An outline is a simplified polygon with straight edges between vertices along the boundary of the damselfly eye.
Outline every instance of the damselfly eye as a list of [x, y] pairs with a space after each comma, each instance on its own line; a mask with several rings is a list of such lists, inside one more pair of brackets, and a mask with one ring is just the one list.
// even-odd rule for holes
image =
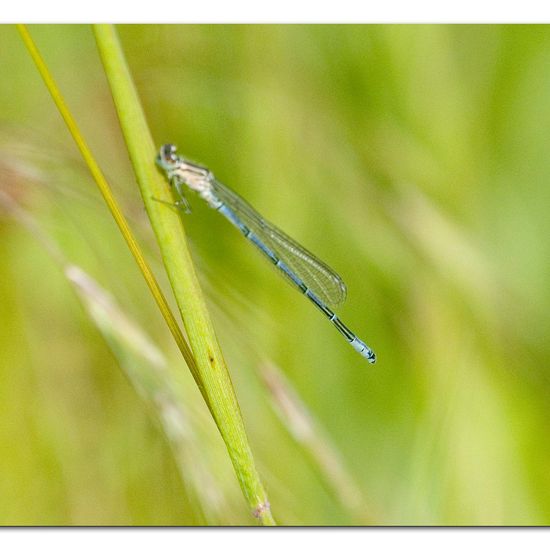
[[176, 154], [176, 149], [175, 145], [171, 144], [166, 144], [161, 147], [160, 155], [163, 161], [168, 164], [174, 163], [177, 159]]

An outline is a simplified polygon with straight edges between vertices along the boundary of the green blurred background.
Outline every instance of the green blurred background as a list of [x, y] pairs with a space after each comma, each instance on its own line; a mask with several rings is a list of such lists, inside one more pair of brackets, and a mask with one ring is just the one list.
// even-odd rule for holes
[[[378, 362], [373, 368], [352, 349], [317, 310], [286, 283], [223, 218], [191, 196], [193, 211], [184, 221], [218, 335], [232, 375], [253, 450], [277, 521], [291, 525], [398, 524], [547, 524], [550, 520], [550, 259], [550, 28], [545, 26], [134, 26], [117, 27], [156, 143], [175, 142], [184, 155], [210, 167], [220, 179], [248, 199], [257, 209], [332, 266], [348, 284], [348, 301], [339, 311], [344, 321], [378, 352]], [[219, 436], [140, 275], [14, 27], [0, 26], [0, 431], [0, 524], [253, 524]], [[29, 27], [165, 288], [170, 293], [139, 195], [90, 27], [42, 25]], [[100, 331], [43, 242], [45, 237], [104, 288], [178, 373], [189, 417], [188, 458], [183, 474], [161, 422], [127, 375], [133, 358]], [[260, 373], [267, 363], [281, 371], [314, 420], [323, 443], [312, 451], [278, 412]], [[329, 446], [355, 498], [337, 493], [342, 483], [318, 465]], [[215, 496], [200, 508], [194, 484]]]

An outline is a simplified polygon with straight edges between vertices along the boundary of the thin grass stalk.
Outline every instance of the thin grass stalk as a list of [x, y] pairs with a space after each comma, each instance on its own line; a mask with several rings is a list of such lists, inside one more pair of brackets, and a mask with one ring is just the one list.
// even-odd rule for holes
[[181, 315], [197, 365], [199, 382], [217, 426], [225, 443], [244, 495], [252, 510], [253, 515], [266, 525], [274, 524], [266, 494], [256, 468], [239, 407], [228, 370], [221, 352], [192, 261], [181, 217], [178, 212], [158, 201], [174, 202], [168, 184], [155, 165], [155, 157], [157, 152], [114, 26], [110, 25], [94, 25], [94, 31], [99, 51], [109, 83], [123, 133], [145, 206], [158, 241], [164, 263]]
[[171, 448], [182, 481], [196, 514], [210, 525], [220, 525], [230, 517], [229, 506], [223, 489], [209, 463], [201, 457], [205, 442], [201, 441], [191, 404], [187, 403], [177, 380], [165, 357], [135, 320], [130, 317], [104, 288], [80, 267], [69, 262], [59, 247], [31, 215], [24, 210], [12, 197], [0, 189], [0, 205], [41, 244], [58, 266], [72, 287], [90, 320], [103, 336], [120, 368], [140, 396], [157, 418]]
[[306, 456], [317, 471], [322, 481], [327, 488], [336, 498], [358, 525], [377, 524], [377, 514], [373, 509], [373, 505], [367, 505], [356, 481], [347, 469], [341, 456], [337, 449], [280, 369], [270, 363], [265, 363], [260, 366], [259, 370], [263, 381], [270, 394], [272, 406], [282, 423], [296, 442], [303, 450]]
[[152, 271], [149, 267], [141, 250], [111, 190], [109, 185], [69, 110], [61, 93], [25, 25], [19, 24], [17, 27], [22, 38], [57, 107], [80, 151], [118, 227], [130, 250], [169, 328], [185, 360], [192, 372], [196, 370], [195, 361], [176, 320], [171, 311], [168, 304]]
[[[228, 374], [208, 319], [206, 323], [186, 323], [192, 327], [190, 336], [195, 349], [200, 349], [201, 364], [199, 368], [187, 344], [162, 292], [138, 245], [120, 208], [97, 162], [93, 156], [64, 100], [62, 95], [25, 25], [17, 25], [19, 32], [58, 109], [79, 149], [110, 211], [135, 259], [174, 338], [204, 397], [225, 442], [243, 492], [252, 509], [253, 514], [264, 524], [269, 525], [274, 524], [266, 494], [255, 468], [239, 409]], [[159, 225], [164, 228], [162, 242], [165, 246], [170, 239], [169, 231], [172, 224], [162, 225], [167, 218], [162, 216], [171, 210], [165, 207], [165, 212], [159, 209], [160, 216], [152, 218], [160, 222], [152, 225], [158, 230]], [[169, 198], [161, 190], [160, 181], [155, 196]], [[181, 309], [181, 293], [175, 292], [178, 303]], [[206, 355], [211, 372], [204, 368]], [[148, 129], [144, 138], [152, 144]], [[180, 253], [183, 255], [187, 249], [184, 244]], [[168, 270], [170, 276], [174, 280], [173, 270]], [[199, 287], [195, 277], [193, 287]], [[175, 238], [176, 242], [181, 243], [181, 239]], [[180, 223], [180, 233], [184, 234]], [[151, 205], [146, 203], [149, 212]], [[171, 265], [178, 262], [167, 263]]]

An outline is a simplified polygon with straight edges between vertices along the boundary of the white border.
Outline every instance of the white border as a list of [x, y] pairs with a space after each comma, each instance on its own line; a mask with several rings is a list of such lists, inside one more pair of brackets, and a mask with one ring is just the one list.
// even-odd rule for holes
[[91, 2], [76, 2], [72, 0], [18, 0], [14, 2], [3, 2], [0, 17], [2, 22], [51, 23], [99, 22], [156, 23], [346, 23], [354, 22], [373, 23], [406, 22], [410, 23], [475, 22], [499, 23], [514, 22], [550, 22], [550, 3], [543, 0], [524, 0], [520, 2], [508, 0], [464, 0], [452, 2], [429, 0], [386, 0], [379, 2], [356, 0], [280, 0], [268, 2], [245, 0], [205, 0], [195, 1], [173, 0], [161, 0], [157, 2], [98, 0]]
[[524, 547], [533, 550], [548, 548], [549, 531], [545, 529], [422, 529], [413, 528], [291, 529], [264, 528], [250, 529], [229, 529], [225, 528], [195, 529], [176, 528], [164, 529], [24, 529], [4, 530], [0, 531], [0, 543], [7, 548], [21, 548], [22, 542], [25, 547], [58, 550], [96, 550], [100, 548], [104, 550], [128, 548], [132, 550], [158, 548], [165, 550], [181, 550], [185, 548], [219, 548], [225, 550], [280, 550], [282, 546], [287, 550], [309, 548], [369, 548], [384, 550], [388, 548], [432, 550], [465, 550], [496, 548], [502, 549]]

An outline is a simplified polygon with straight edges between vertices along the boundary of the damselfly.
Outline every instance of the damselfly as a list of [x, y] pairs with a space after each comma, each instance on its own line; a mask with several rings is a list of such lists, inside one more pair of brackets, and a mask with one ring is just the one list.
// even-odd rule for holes
[[357, 351], [370, 362], [374, 363], [376, 359], [375, 353], [347, 327], [342, 322], [330, 308], [342, 303], [346, 296], [346, 286], [338, 274], [276, 227], [263, 218], [248, 202], [217, 180], [207, 168], [193, 163], [176, 154], [176, 146], [166, 143], [161, 148], [157, 158], [157, 163], [165, 172], [178, 197], [175, 207], [189, 211], [189, 207], [184, 193], [184, 186], [198, 193], [200, 197], [237, 227], [248, 240], [252, 242], [279, 271], [319, 308], [353, 347]]

